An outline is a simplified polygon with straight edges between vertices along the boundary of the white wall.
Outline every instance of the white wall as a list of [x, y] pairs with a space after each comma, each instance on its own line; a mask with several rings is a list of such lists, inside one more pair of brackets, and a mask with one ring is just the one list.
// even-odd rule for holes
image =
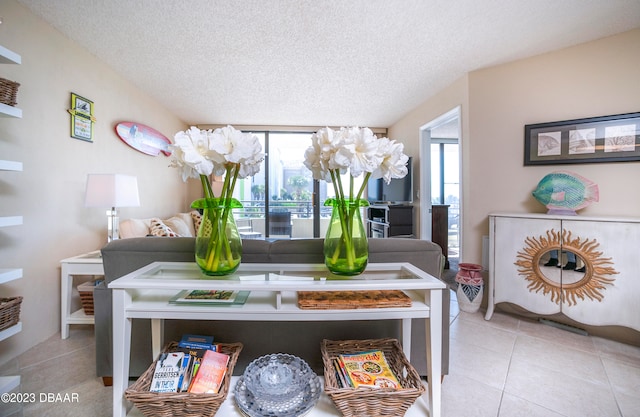
[[[428, 100], [389, 128], [389, 137], [397, 139], [406, 138], [411, 144], [408, 149], [418, 149], [420, 127], [458, 105], [462, 107], [462, 230], [461, 251], [464, 262], [482, 263], [482, 237], [488, 235], [488, 215], [494, 211], [545, 213], [547, 209], [530, 196], [540, 179], [550, 172], [563, 169], [575, 172], [597, 183], [600, 191], [600, 201], [578, 213], [583, 215], [602, 216], [640, 217], [640, 188], [635, 184], [640, 176], [640, 162], [608, 163], [524, 167], [524, 125], [530, 124], [636, 112], [640, 112], [640, 28], [625, 33], [538, 56], [472, 72]], [[614, 336], [623, 340], [637, 340], [637, 334], [630, 336], [625, 329]], [[636, 250], [637, 242], [629, 242], [629, 250]]]
[[[22, 65], [0, 65], [0, 76], [21, 83], [17, 99], [19, 108], [24, 112], [22, 119], [0, 118], [0, 159], [23, 161], [24, 172], [0, 172], [0, 216], [20, 215], [24, 217], [24, 225], [0, 229], [0, 267], [23, 267], [24, 278], [0, 286], [0, 297], [22, 295], [24, 299], [21, 310], [22, 332], [0, 343], [0, 364], [55, 334], [60, 329], [60, 260], [72, 256], [100, 248], [106, 241], [106, 217], [104, 208], [84, 208], [84, 190], [87, 173], [118, 173], [136, 175], [139, 183], [141, 208], [121, 208], [121, 218], [159, 216], [165, 218], [176, 212], [186, 210], [198, 189], [198, 184], [184, 184], [165, 156], [152, 157], [138, 152], [124, 144], [115, 134], [114, 125], [121, 121], [133, 121], [149, 125], [171, 138], [179, 130], [185, 130], [185, 124], [93, 56], [68, 39], [13, 0], [3, 0], [0, 4], [0, 14], [4, 22], [0, 26], [0, 44], [22, 56]], [[95, 102], [96, 123], [93, 143], [70, 138], [70, 95], [72, 91]]]

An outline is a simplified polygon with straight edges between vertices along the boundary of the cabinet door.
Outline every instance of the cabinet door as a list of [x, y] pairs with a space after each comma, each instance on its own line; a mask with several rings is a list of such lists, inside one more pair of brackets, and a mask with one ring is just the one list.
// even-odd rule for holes
[[640, 223], [626, 222], [563, 220], [564, 248], [572, 247], [578, 256], [578, 265], [585, 264], [585, 272], [580, 274], [575, 271], [563, 271], [563, 294], [562, 313], [579, 322], [592, 325], [618, 325], [640, 330], [640, 280], [637, 276], [640, 272], [640, 251], [638, 247], [640, 240]]
[[541, 241], [547, 241], [551, 239], [546, 232], [557, 234], [561, 231], [561, 221], [554, 219], [532, 219], [513, 217], [495, 217], [492, 231], [492, 254], [494, 303], [509, 302], [516, 304], [532, 312], [540, 314], [553, 314], [561, 311], [560, 302], [560, 269], [551, 266], [545, 273], [545, 280], [555, 285], [550, 285], [557, 291], [545, 291], [544, 287], [540, 285], [539, 274], [549, 255], [541, 256], [540, 250], [542, 246]]

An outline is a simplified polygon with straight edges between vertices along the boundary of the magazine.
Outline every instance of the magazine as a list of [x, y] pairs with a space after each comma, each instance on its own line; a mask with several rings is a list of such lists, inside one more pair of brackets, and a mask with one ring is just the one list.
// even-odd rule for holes
[[339, 356], [351, 384], [354, 388], [362, 387], [402, 389], [401, 385], [396, 376], [391, 369], [385, 357], [384, 352], [378, 350], [370, 351], [351, 354], [343, 354]]
[[193, 305], [230, 306], [240, 306], [245, 303], [251, 291], [212, 290], [183, 290], [170, 299], [169, 302], [173, 304]]

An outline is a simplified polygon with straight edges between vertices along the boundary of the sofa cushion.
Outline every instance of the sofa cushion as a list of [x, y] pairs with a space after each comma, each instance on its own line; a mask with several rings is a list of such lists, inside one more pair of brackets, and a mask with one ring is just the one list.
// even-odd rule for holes
[[[195, 236], [197, 230], [194, 225], [194, 220], [191, 213], [179, 213], [167, 219], [161, 219], [158, 217], [143, 219], [127, 219], [120, 222], [119, 235], [120, 239], [125, 239], [149, 236], [149, 235], [160, 236], [173, 236], [178, 235], [182, 237], [191, 237]], [[152, 232], [152, 220], [155, 220], [154, 229]]]
[[180, 237], [180, 235], [175, 232], [162, 221], [158, 218], [152, 218], [150, 225], [150, 231], [149, 231], [152, 236], [165, 237]]

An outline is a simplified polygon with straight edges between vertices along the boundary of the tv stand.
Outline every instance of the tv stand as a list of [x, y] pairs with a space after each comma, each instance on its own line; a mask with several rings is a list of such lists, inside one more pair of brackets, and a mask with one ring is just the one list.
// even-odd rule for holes
[[367, 231], [368, 237], [375, 238], [386, 238], [394, 236], [406, 236], [413, 237], [413, 206], [406, 204], [381, 204], [377, 203], [369, 206], [367, 210]]

